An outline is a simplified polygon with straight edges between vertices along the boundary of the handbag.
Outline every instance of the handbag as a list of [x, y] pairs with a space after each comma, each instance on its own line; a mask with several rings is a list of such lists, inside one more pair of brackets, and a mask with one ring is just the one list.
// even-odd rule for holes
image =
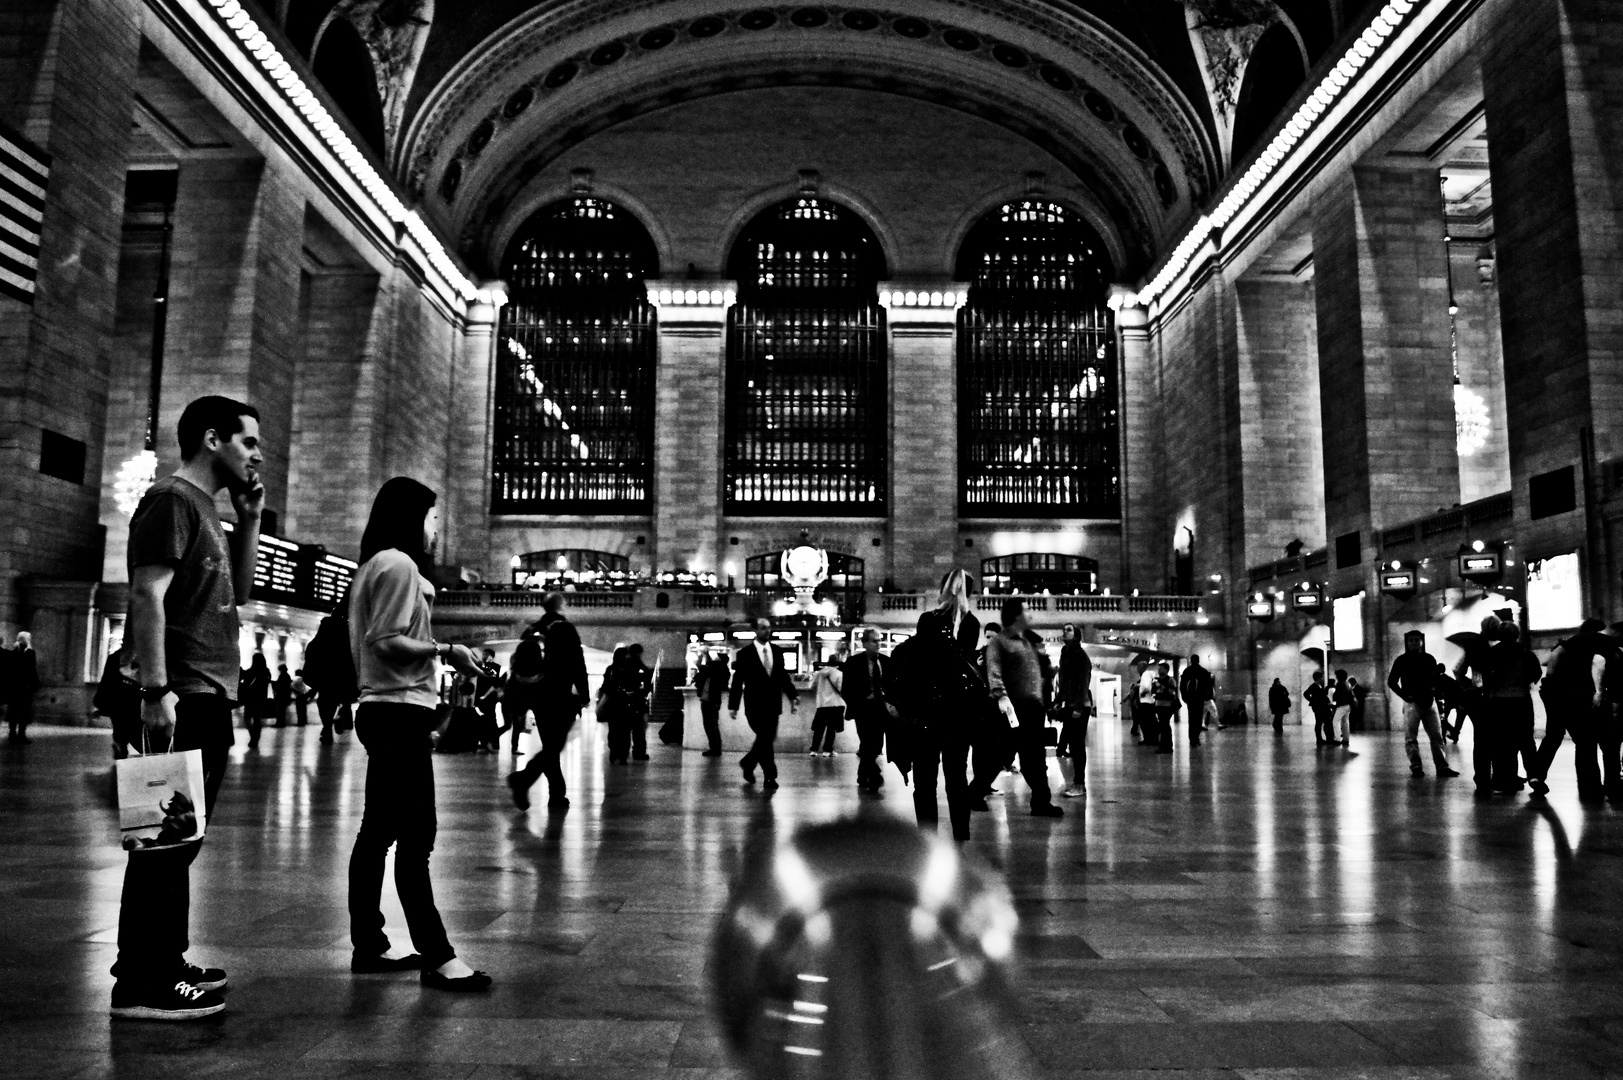
[[143, 727], [142, 753], [114, 761], [121, 844], [128, 851], [160, 850], [202, 840], [206, 823], [202, 752], [198, 749], [151, 754]]

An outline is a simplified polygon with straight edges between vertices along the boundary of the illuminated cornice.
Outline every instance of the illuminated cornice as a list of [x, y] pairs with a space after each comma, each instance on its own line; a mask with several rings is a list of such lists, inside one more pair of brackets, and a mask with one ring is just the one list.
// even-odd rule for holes
[[708, 283], [701, 287], [689, 283], [668, 281], [647, 281], [647, 301], [658, 308], [677, 307], [730, 307], [736, 299], [736, 288], [733, 282], [720, 282]]
[[463, 273], [435, 234], [414, 209], [407, 208], [285, 56], [237, 0], [178, 0], [175, 7], [190, 11], [199, 29], [215, 29], [215, 44], [228, 53], [240, 71], [258, 73], [285, 105], [291, 106], [292, 131], [313, 150], [322, 150], [353, 185], [352, 193], [365, 209], [395, 225], [400, 246], [419, 258], [435, 289], [447, 298], [469, 303], [494, 304], [501, 302], [489, 290], [481, 289]]
[[[1426, 6], [1426, 0], [1389, 0], [1334, 66], [1330, 67], [1281, 129], [1238, 178], [1231, 181], [1224, 196], [1210, 213], [1201, 215], [1179, 241], [1159, 270], [1135, 295], [1112, 297], [1112, 307], [1150, 305], [1166, 296], [1208, 240], [1219, 249], [1225, 229], [1266, 202], [1264, 189], [1275, 179], [1304, 166], [1318, 135], [1330, 124], [1327, 118], [1333, 109], [1365, 96], [1380, 77], [1369, 72], [1371, 62], [1391, 48], [1391, 40], [1416, 8]], [[1446, 0], [1429, 0], [1438, 11], [1447, 6]]]

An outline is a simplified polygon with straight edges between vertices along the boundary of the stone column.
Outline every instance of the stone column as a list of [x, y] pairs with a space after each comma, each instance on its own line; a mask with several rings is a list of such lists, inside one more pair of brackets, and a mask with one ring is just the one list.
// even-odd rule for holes
[[[52, 159], [38, 244], [36, 288], [32, 303], [0, 295], [0, 490], [0, 635], [27, 626], [16, 584], [23, 575], [95, 581], [102, 567], [98, 517], [110, 341], [113, 326], [125, 179], [139, 44], [140, 7], [117, 0], [33, 0], [0, 5], [0, 121]], [[66, 452], [45, 461], [47, 446]]]
[[1255, 566], [1283, 558], [1286, 545], [1299, 538], [1309, 551], [1325, 545], [1324, 468], [1313, 283], [1309, 281], [1242, 279], [1235, 284], [1240, 439], [1244, 497], [1239, 511], [1243, 514], [1243, 566]]
[[888, 311], [890, 428], [888, 443], [889, 529], [888, 576], [901, 591], [935, 592], [942, 576], [961, 562], [957, 528], [959, 495], [957, 428], [956, 339], [957, 311], [967, 300], [967, 283], [888, 283], [880, 285], [880, 301]]
[[[658, 309], [658, 355], [655, 392], [653, 569], [715, 571], [725, 585], [722, 522], [725, 441], [724, 404], [727, 311], [736, 295], [734, 282], [648, 281], [648, 296]], [[740, 584], [744, 567], [738, 566]]]
[[[1116, 316], [1120, 363], [1120, 419], [1121, 581], [1102, 583], [1125, 593], [1136, 587], [1147, 593], [1159, 593], [1165, 589], [1167, 563], [1161, 499], [1159, 379], [1150, 340], [1147, 313], [1143, 307], [1118, 301]], [[1127, 290], [1119, 288], [1116, 295], [1131, 297]]]
[[174, 432], [181, 412], [190, 401], [205, 394], [224, 394], [251, 403], [260, 413], [268, 510], [285, 517], [296, 366], [303, 348], [298, 317], [305, 203], [294, 178], [259, 158], [189, 159], [180, 167], [171, 266], [168, 334], [158, 440], [159, 476], [179, 464]]
[[[1618, 560], [1608, 550], [1583, 487], [1580, 428], [1592, 431], [1592, 465], [1623, 457], [1623, 208], [1616, 195], [1616, 179], [1623, 170], [1623, 61], [1615, 4], [1588, 0], [1521, 0], [1500, 6], [1483, 48], [1482, 73], [1493, 196], [1511, 479], [1523, 558], [1584, 550], [1590, 609], [1612, 620], [1623, 614], [1617, 595]], [[1577, 510], [1532, 520], [1529, 511], [1531, 478], [1572, 467]]]
[[1313, 208], [1314, 262], [1327, 538], [1333, 553], [1338, 537], [1359, 530], [1365, 559], [1373, 549], [1369, 533], [1459, 503], [1459, 463], [1456, 449], [1441, 192], [1436, 171], [1355, 167], [1340, 185], [1320, 196]]
[[494, 281], [481, 284], [481, 297], [468, 306], [466, 320], [458, 339], [449, 388], [451, 416], [447, 466], [444, 485], [447, 519], [442, 526], [443, 562], [475, 569], [487, 580], [506, 580], [507, 567], [491, 565], [489, 518], [494, 416], [496, 337], [499, 309], [506, 299], [504, 282]]

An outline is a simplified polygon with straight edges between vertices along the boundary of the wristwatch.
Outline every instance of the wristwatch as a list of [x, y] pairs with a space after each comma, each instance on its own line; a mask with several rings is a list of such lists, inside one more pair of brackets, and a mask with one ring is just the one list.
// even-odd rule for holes
[[139, 691], [143, 702], [158, 702], [171, 692], [172, 686], [169, 682], [162, 685], [154, 687], [142, 686]]

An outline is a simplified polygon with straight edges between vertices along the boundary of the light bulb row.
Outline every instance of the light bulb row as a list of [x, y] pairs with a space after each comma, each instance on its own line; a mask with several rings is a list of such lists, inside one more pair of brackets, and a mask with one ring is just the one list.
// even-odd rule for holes
[[1274, 138], [1233, 186], [1210, 215], [1202, 215], [1180, 241], [1159, 273], [1133, 299], [1145, 305], [1162, 295], [1189, 264], [1198, 250], [1214, 233], [1219, 233], [1240, 215], [1260, 188], [1275, 174], [1333, 104], [1344, 94], [1359, 72], [1372, 60], [1417, 4], [1419, 0], [1390, 0], [1323, 78]]

